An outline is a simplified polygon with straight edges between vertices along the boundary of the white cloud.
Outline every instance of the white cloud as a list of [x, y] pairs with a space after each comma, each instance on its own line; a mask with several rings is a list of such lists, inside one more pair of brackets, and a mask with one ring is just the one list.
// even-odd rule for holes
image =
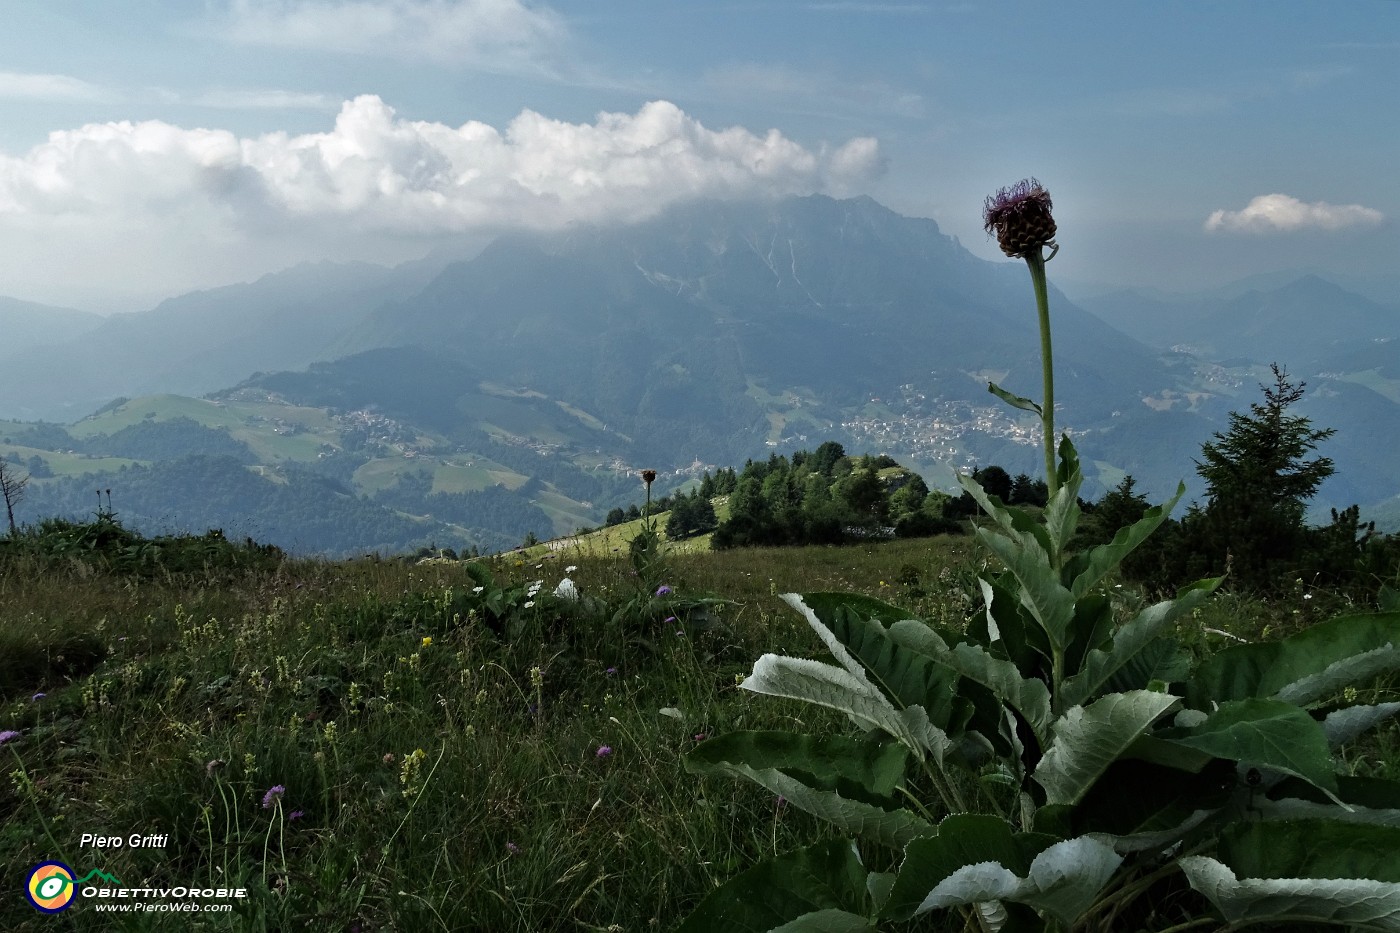
[[675, 203], [704, 197], [741, 198], [858, 190], [884, 169], [877, 141], [862, 136], [834, 146], [805, 147], [774, 130], [758, 134], [741, 127], [709, 129], [668, 101], [649, 102], [634, 113], [601, 113], [593, 123], [568, 123], [525, 110], [501, 129], [474, 120], [458, 126], [402, 118], [375, 95], [345, 102], [329, 131], [299, 135], [277, 132], [245, 139], [223, 129], [187, 129], [158, 121], [101, 123], [52, 133], [46, 142], [19, 156], [0, 155], [0, 280], [42, 282], [72, 276], [169, 278], [176, 266], [223, 267], [240, 251], [264, 250], [272, 263], [279, 243], [296, 242], [297, 258], [345, 256], [368, 243], [422, 243], [424, 238], [461, 233], [487, 234], [508, 229], [556, 229], [574, 222], [629, 222], [645, 219]]
[[233, 0], [219, 30], [229, 39], [241, 43], [423, 60], [483, 70], [540, 72], [553, 70], [551, 61], [558, 56], [568, 34], [561, 17], [547, 8], [530, 6], [520, 0]]
[[1378, 225], [1385, 219], [1381, 212], [1358, 204], [1334, 205], [1322, 201], [1307, 203], [1288, 195], [1275, 193], [1256, 197], [1240, 211], [1215, 210], [1204, 224], [1207, 232], [1269, 233], [1311, 230], [1333, 231], [1353, 226], [1370, 227]]
[[0, 99], [17, 99], [51, 101], [92, 101], [109, 99], [110, 93], [100, 87], [69, 75], [0, 71]]

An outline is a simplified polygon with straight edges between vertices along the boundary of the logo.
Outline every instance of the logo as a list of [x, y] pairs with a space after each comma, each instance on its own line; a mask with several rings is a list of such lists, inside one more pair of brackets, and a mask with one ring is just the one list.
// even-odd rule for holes
[[36, 866], [29, 875], [26, 886], [26, 895], [33, 906], [41, 912], [52, 914], [60, 912], [72, 905], [76, 891], [73, 871], [66, 864], [55, 861], [47, 861]]
[[72, 869], [64, 863], [56, 861], [46, 861], [34, 867], [29, 874], [25, 890], [28, 900], [40, 912], [51, 914], [59, 913], [72, 905], [78, 886], [96, 877], [108, 883], [121, 884], [118, 880], [98, 870], [91, 871], [83, 879], [75, 879]]

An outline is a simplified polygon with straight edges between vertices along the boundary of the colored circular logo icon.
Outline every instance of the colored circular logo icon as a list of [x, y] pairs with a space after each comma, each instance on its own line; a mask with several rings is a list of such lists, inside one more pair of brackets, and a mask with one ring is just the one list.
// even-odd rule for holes
[[76, 892], [73, 872], [66, 864], [56, 861], [48, 861], [35, 866], [30, 873], [26, 885], [26, 895], [33, 906], [39, 911], [52, 914], [60, 912], [72, 905]]

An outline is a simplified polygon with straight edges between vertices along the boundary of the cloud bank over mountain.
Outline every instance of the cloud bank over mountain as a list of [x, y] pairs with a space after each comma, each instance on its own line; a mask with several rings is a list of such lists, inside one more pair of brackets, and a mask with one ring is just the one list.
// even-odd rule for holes
[[116, 255], [145, 255], [150, 276], [159, 277], [193, 237], [205, 245], [198, 262], [241, 251], [251, 240], [293, 236], [308, 250], [320, 238], [344, 248], [346, 237], [422, 237], [519, 229], [553, 230], [575, 222], [634, 222], [652, 217], [672, 204], [703, 198], [730, 199], [857, 191], [884, 169], [878, 141], [857, 136], [838, 146], [805, 147], [773, 129], [761, 134], [739, 126], [713, 130], [668, 101], [651, 101], [632, 113], [600, 113], [593, 123], [568, 123], [526, 109], [501, 129], [475, 120], [458, 125], [406, 119], [377, 96], [364, 95], [343, 104], [331, 130], [297, 135], [279, 132], [244, 138], [224, 129], [189, 129], [159, 121], [97, 123], [55, 133], [24, 155], [0, 157], [0, 273], [22, 282], [35, 261], [47, 266], [43, 279], [54, 278], [54, 254], [31, 249], [35, 242], [71, 241], [67, 255], [100, 262], [104, 243]]

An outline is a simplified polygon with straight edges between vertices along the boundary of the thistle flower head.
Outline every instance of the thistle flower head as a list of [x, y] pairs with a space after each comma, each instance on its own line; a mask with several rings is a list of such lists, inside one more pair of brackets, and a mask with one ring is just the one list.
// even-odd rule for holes
[[1023, 180], [986, 198], [983, 211], [984, 227], [988, 234], [995, 234], [1004, 253], [1013, 258], [1022, 257], [1051, 243], [1056, 235], [1056, 225], [1051, 213], [1052, 203], [1050, 195], [1035, 178]]
[[600, 745], [595, 754], [597, 758], [605, 758], [611, 755], [613, 750], [609, 745]]

